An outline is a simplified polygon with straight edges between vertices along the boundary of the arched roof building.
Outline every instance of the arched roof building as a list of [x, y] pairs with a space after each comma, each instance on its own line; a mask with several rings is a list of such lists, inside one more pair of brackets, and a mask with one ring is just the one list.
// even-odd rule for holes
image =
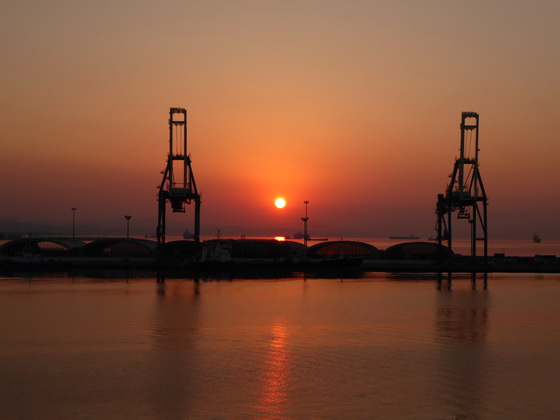
[[429, 242], [406, 242], [391, 246], [385, 250], [385, 259], [400, 259], [404, 260], [425, 259], [434, 259], [449, 258], [453, 256], [454, 254], [452, 250], [445, 246]]
[[316, 244], [310, 247], [307, 252], [307, 257], [314, 259], [322, 258], [323, 259], [329, 259], [343, 257], [362, 257], [365, 259], [375, 259], [380, 257], [381, 253], [377, 248], [367, 243], [356, 241], [332, 241], [330, 242], [324, 242]]
[[110, 238], [97, 240], [84, 245], [80, 251], [81, 256], [86, 257], [150, 257], [154, 255], [158, 244], [154, 241], [144, 239], [126, 238]]
[[289, 249], [280, 245], [279, 241], [269, 240], [237, 240], [232, 242], [232, 258], [287, 258], [289, 255]]
[[295, 242], [268, 240], [237, 240], [233, 242], [232, 254], [232, 258], [273, 258], [277, 259], [286, 258], [292, 258], [295, 250], [299, 249], [298, 245], [304, 248], [306, 247]]
[[202, 243], [190, 240], [180, 240], [176, 241], [167, 242], [162, 245], [161, 254], [163, 256], [175, 260], [182, 260], [186, 259], [189, 260], [195, 257], [201, 253], [202, 249]]
[[209, 240], [204, 242], [200, 260], [204, 263], [215, 262], [246, 262], [250, 260], [254, 262], [259, 262], [286, 261], [294, 259], [301, 259], [305, 254], [307, 247], [300, 243], [287, 241], [242, 239], [240, 240], [228, 239], [221, 239], [217, 240]]
[[75, 239], [57, 238], [20, 238], [8, 242], [0, 246], [0, 255], [8, 257], [38, 256], [47, 258], [56, 257], [63, 257], [75, 255], [80, 248], [84, 246], [84, 242]]

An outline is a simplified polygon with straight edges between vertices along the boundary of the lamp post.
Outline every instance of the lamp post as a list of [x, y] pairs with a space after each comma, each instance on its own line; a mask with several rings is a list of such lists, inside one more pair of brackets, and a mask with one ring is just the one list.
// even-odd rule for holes
[[304, 201], [305, 207], [305, 217], [302, 217], [301, 219], [304, 223], [304, 245], [307, 246], [308, 235], [307, 232], [307, 224], [309, 217], [308, 219], [307, 206], [309, 202], [308, 200]]
[[129, 226], [130, 220], [132, 216], [130, 215], [126, 215], [124, 216], [127, 221], [127, 232], [126, 236], [128, 240], [129, 238]]
[[72, 219], [72, 238], [75, 238], [75, 216], [77, 208], [71, 208], [73, 214]]

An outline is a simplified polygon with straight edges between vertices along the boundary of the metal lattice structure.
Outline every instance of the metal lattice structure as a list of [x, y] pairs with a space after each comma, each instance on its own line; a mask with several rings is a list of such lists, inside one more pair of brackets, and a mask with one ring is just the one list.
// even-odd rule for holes
[[194, 201], [194, 233], [193, 238], [195, 242], [200, 242], [200, 212], [201, 198], [196, 186], [190, 158], [187, 152], [187, 111], [183, 108], [170, 108], [169, 117], [169, 150], [166, 167], [163, 173], [162, 181], [159, 187], [158, 200], [158, 216], [157, 235], [158, 245], [164, 245], [166, 234], [166, 206], [169, 201], [173, 212], [186, 212], [185, 206]]
[[460, 125], [461, 133], [460, 158], [456, 159], [450, 181], [444, 194], [439, 194], [436, 209], [437, 219], [437, 241], [440, 246], [446, 240], [448, 248], [452, 249], [452, 239], [453, 235], [452, 224], [452, 213], [457, 212], [457, 219], [467, 220], [471, 228], [471, 257], [477, 257], [477, 242], [483, 242], [483, 257], [487, 258], [488, 240], [487, 211], [488, 201], [480, 173], [478, 160], [479, 148], [479, 114], [472, 112], [463, 112]]

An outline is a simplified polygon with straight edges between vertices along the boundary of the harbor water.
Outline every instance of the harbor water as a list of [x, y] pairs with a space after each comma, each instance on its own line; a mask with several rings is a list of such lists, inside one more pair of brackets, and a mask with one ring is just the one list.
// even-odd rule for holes
[[224, 275], [194, 279], [190, 277], [166, 278], [162, 283], [151, 273], [92, 272], [79, 274], [31, 274], [0, 277], [0, 373], [0, 419], [344, 419], [556, 419], [560, 414], [560, 328], [560, 274], [489, 274], [486, 288], [483, 279], [462, 275], [442, 279], [426, 274], [364, 273], [347, 278], [343, 276], [307, 276], [234, 278]]

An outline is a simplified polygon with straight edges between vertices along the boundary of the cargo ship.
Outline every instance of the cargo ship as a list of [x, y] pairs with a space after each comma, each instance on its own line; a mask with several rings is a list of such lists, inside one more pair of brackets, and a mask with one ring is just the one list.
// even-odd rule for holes
[[420, 239], [420, 238], [412, 234], [409, 236], [389, 236], [389, 239], [393, 240], [394, 239], [414, 240], [416, 240]]

